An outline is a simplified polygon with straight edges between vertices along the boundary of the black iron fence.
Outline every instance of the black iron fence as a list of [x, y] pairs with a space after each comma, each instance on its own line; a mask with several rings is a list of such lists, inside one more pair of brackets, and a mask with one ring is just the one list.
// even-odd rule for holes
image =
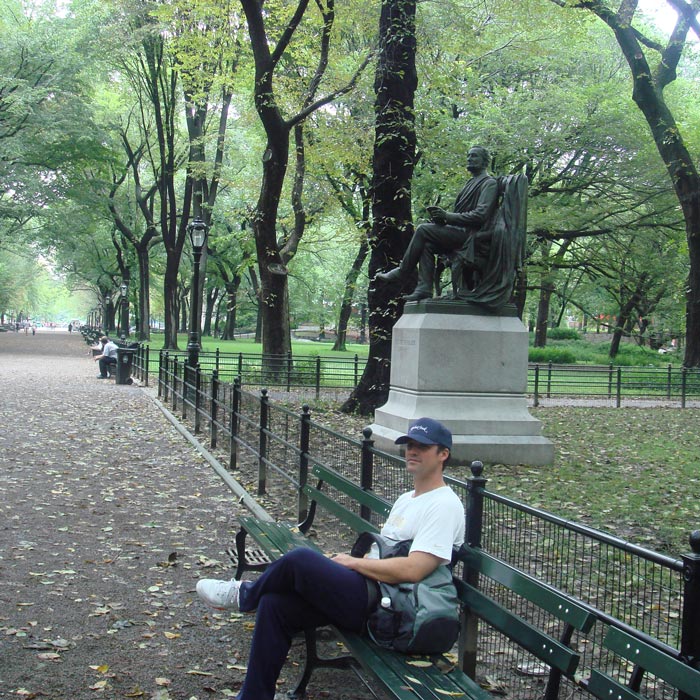
[[[578, 365], [559, 365], [551, 364], [532, 364], [528, 366], [527, 392], [537, 407], [548, 399], [587, 399], [607, 402], [612, 406], [620, 407], [637, 399], [670, 402], [684, 408], [689, 401], [700, 401], [700, 368], [689, 369], [669, 364], [665, 367], [633, 367]], [[349, 357], [270, 355], [250, 353], [225, 353], [218, 351], [200, 353], [199, 363], [202, 373], [211, 376], [215, 370], [220, 381], [230, 383], [239, 378], [243, 386], [259, 387], [264, 386], [281, 391], [301, 390], [317, 398], [331, 390], [349, 392], [357, 385], [367, 360], [356, 355]], [[175, 366], [182, 374], [187, 356], [185, 352], [161, 351], [157, 357], [148, 357], [148, 346], [141, 345], [137, 359], [140, 376], [145, 379], [147, 367], [153, 373], [161, 371], [161, 365], [169, 375]]]
[[[447, 478], [451, 486], [461, 496], [467, 511], [467, 540], [575, 598], [596, 615], [598, 622], [590, 633], [574, 636], [572, 644], [583, 656], [576, 680], [548, 684], [549, 669], [501, 636], [481, 626], [478, 639], [477, 676], [494, 691], [524, 700], [542, 698], [547, 687], [546, 700], [587, 697], [587, 680], [593, 667], [616, 676], [617, 670], [601, 644], [608, 625], [623, 629], [675, 656], [697, 664], [700, 657], [700, 538], [692, 543], [692, 552], [676, 558], [653, 552], [600, 531], [488, 491], [477, 462], [466, 479]], [[238, 480], [284, 520], [301, 521], [309, 508], [301, 491], [313, 463], [322, 464], [392, 501], [411, 486], [401, 458], [375, 449], [369, 428], [360, 439], [344, 436], [312, 420], [308, 406], [298, 414], [272, 402], [266, 389], [254, 394], [243, 389], [238, 378], [232, 384], [221, 381], [215, 368], [211, 376], [200, 369], [183, 371], [180, 357], [171, 357], [159, 367], [158, 392], [164, 404], [191, 424], [195, 433], [207, 438], [211, 449], [222, 450]], [[676, 694], [660, 680], [645, 677], [640, 687], [644, 695], [655, 700], [675, 700]], [[528, 620], [535, 614], [505, 588], [489, 591]], [[338, 528], [332, 520], [318, 525], [338, 535]], [[547, 626], [549, 621], [537, 620], [538, 627]], [[342, 502], [342, 495], [329, 493]]]

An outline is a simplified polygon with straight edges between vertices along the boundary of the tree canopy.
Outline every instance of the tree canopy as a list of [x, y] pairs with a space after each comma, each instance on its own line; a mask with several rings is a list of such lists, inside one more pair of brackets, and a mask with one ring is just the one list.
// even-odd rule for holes
[[[639, 334], [639, 322], [687, 334], [685, 364], [700, 366], [700, 213], [698, 81], [698, 0], [666, 0], [661, 3], [675, 21], [669, 31], [644, 15], [637, 0], [493, 0], [487, 4], [461, 0], [415, 4], [414, 19], [400, 26], [407, 4], [396, 1], [273, 0], [228, 1], [82, 0], [64, 6], [1, 0], [0, 15], [0, 237], [0, 313], [14, 315], [28, 307], [20, 276], [11, 275], [17, 241], [37, 252], [71, 289], [92, 289], [93, 303], [108, 307], [122, 279], [129, 279], [133, 318], [140, 338], [147, 338], [155, 309], [166, 328], [164, 345], [175, 348], [192, 298], [204, 301], [205, 329], [231, 337], [240, 325], [261, 335], [266, 354], [287, 353], [293, 326], [306, 322], [337, 328], [344, 341], [348, 327], [358, 329], [361, 307], [368, 311], [375, 371], [386, 374], [391, 326], [401, 308], [399, 299], [378, 294], [371, 277], [401, 256], [414, 225], [436, 201], [448, 209], [466, 179], [466, 151], [477, 143], [490, 149], [494, 174], [526, 173], [530, 183], [527, 259], [515, 301], [543, 345], [551, 325], [607, 316], [611, 332]], [[201, 290], [192, 290], [187, 225], [198, 217], [209, 227], [209, 243], [203, 257]], [[386, 388], [376, 375], [368, 379], [376, 398], [353, 402], [365, 410]], [[394, 81], [405, 91], [382, 103]]]

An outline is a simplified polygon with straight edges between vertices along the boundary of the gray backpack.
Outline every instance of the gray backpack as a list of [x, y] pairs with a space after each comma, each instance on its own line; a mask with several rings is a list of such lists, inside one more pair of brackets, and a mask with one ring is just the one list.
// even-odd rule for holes
[[[368, 633], [372, 640], [380, 646], [408, 654], [438, 654], [450, 650], [459, 636], [459, 603], [450, 568], [446, 565], [442, 565], [420, 582], [395, 584], [378, 583], [380, 603], [369, 614], [367, 622]], [[380, 558], [387, 558], [407, 555], [411, 545], [411, 540], [397, 542], [373, 533], [362, 533], [350, 552], [354, 556], [363, 556], [374, 542], [378, 545]]]

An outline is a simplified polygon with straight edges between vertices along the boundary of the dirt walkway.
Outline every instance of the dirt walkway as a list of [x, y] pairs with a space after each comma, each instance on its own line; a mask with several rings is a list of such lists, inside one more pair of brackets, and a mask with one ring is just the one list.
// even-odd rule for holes
[[[253, 618], [211, 613], [195, 598], [194, 587], [199, 576], [232, 575], [222, 549], [231, 542], [240, 506], [212, 470], [155, 407], [147, 392], [135, 386], [116, 386], [112, 380], [96, 380], [97, 369], [80, 335], [46, 331], [33, 335], [0, 333], [0, 583], [0, 698], [71, 700], [121, 698], [216, 700], [234, 696], [243, 678]], [[336, 674], [317, 677], [308, 697], [365, 698], [351, 689], [357, 682], [351, 674]], [[297, 670], [288, 666], [281, 689], [286, 689]]]

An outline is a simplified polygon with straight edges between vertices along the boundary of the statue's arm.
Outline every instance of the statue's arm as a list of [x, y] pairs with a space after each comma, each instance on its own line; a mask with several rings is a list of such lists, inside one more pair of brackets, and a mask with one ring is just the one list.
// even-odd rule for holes
[[498, 185], [495, 178], [489, 178], [482, 186], [476, 206], [469, 211], [461, 213], [447, 213], [447, 224], [469, 228], [479, 228], [488, 221], [494, 210], [497, 201], [498, 191]]

